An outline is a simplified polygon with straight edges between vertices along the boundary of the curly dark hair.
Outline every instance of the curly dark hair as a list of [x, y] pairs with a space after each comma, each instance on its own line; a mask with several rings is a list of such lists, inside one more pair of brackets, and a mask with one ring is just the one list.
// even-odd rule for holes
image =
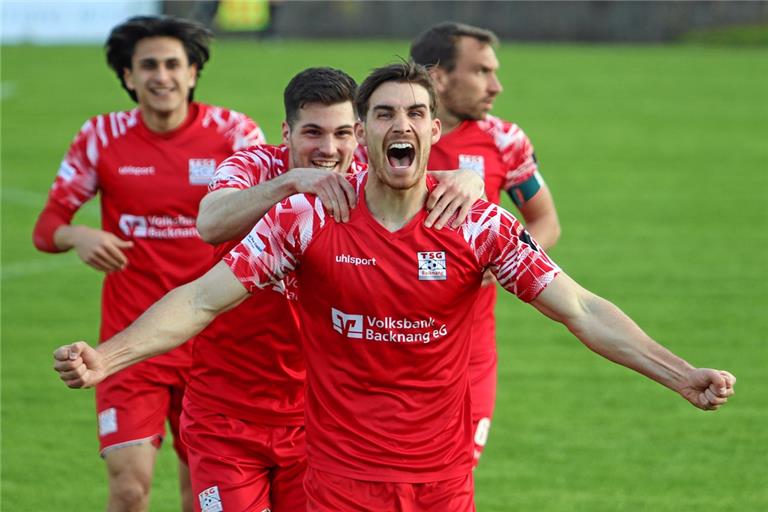
[[[107, 63], [115, 72], [122, 85], [134, 102], [138, 100], [135, 92], [127, 88], [123, 77], [125, 69], [132, 69], [132, 59], [137, 43], [143, 39], [153, 37], [171, 37], [177, 39], [182, 43], [190, 63], [195, 65], [199, 76], [210, 55], [209, 45], [213, 35], [209, 29], [194, 21], [168, 16], [136, 16], [129, 19], [113, 28], [105, 44]], [[193, 101], [194, 87], [189, 90], [188, 101]]]

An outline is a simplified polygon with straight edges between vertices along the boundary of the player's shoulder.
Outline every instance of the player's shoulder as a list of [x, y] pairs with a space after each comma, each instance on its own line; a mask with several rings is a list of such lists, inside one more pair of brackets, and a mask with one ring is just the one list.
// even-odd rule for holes
[[484, 199], [477, 199], [471, 207], [466, 219], [458, 229], [465, 233], [469, 232], [473, 233], [488, 229], [492, 229], [496, 230], [503, 225], [508, 225], [519, 224], [519, 220], [510, 212], [505, 209], [501, 206]]
[[485, 119], [476, 121], [478, 129], [491, 136], [494, 140], [497, 147], [503, 151], [513, 146], [516, 146], [523, 142], [530, 142], [527, 136], [520, 126], [513, 122], [504, 120], [498, 117], [491, 115], [487, 115]]

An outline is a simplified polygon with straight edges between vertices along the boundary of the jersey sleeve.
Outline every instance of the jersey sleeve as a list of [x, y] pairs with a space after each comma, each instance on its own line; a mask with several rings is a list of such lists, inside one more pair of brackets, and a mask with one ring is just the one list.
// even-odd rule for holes
[[321, 203], [316, 197], [299, 194], [288, 198], [277, 205], [255, 225], [251, 232], [222, 259], [230, 268], [237, 278], [249, 292], [268, 287], [279, 282], [296, 269], [303, 254], [313, 239], [326, 225], [326, 215]]
[[538, 166], [533, 145], [530, 140], [520, 127], [513, 123], [506, 122], [496, 118], [491, 118], [486, 122], [491, 123], [494, 140], [499, 151], [506, 170], [503, 185], [503, 190], [508, 190], [531, 179], [538, 170]]
[[277, 158], [262, 145], [238, 151], [220, 164], [217, 168], [209, 184], [209, 192], [225, 188], [247, 189], [271, 179], [283, 172], [281, 161]]
[[548, 257], [514, 216], [500, 207], [483, 201], [477, 201], [473, 207], [469, 217], [462, 226], [464, 237], [469, 244], [482, 267], [490, 269], [504, 288], [526, 302], [533, 301], [560, 271], [559, 267]]
[[73, 141], [60, 165], [45, 206], [39, 217], [34, 229], [33, 238], [36, 248], [49, 252], [59, 252], [53, 241], [53, 235], [59, 226], [70, 223], [77, 210], [86, 202], [96, 195], [99, 185], [98, 175], [96, 167], [98, 160], [101, 146], [106, 145], [106, 136], [103, 116], [99, 116], [85, 123]]
[[245, 115], [236, 112], [232, 112], [234, 119], [234, 137], [233, 152], [256, 145], [261, 145], [266, 144], [266, 138], [262, 130], [257, 123]]

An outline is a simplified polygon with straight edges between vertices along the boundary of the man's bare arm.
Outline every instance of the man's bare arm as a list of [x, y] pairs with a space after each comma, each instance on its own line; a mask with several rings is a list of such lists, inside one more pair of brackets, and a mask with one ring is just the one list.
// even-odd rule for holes
[[224, 262], [220, 262], [204, 275], [196, 280], [171, 291], [151, 307], [127, 328], [94, 349], [83, 341], [60, 347], [54, 352], [54, 369], [59, 372], [61, 379], [70, 387], [90, 387], [126, 367], [177, 347], [202, 330], [220, 313], [238, 304], [249, 294]]
[[615, 305], [595, 295], [581, 287], [562, 272], [542, 292], [531, 304], [549, 317], [564, 324], [574, 335], [593, 351], [612, 361], [632, 369], [656, 381], [680, 394], [695, 406], [705, 410], [716, 409], [725, 403], [734, 392], [735, 377], [726, 371], [694, 367], [653, 340], [633, 321]]
[[553, 198], [549, 189], [546, 185], [542, 185], [535, 195], [524, 203], [518, 206], [518, 208], [525, 223], [526, 229], [540, 245], [543, 249], [548, 250], [555, 245], [559, 238], [561, 229]]
[[356, 205], [356, 195], [351, 185], [342, 174], [320, 169], [308, 168], [295, 168], [275, 178], [246, 189], [225, 188], [210, 192], [201, 201], [197, 221], [197, 229], [205, 242], [215, 244], [243, 238], [250, 230], [273, 206], [289, 196], [299, 193], [310, 193], [318, 195], [326, 208], [337, 221], [345, 222], [349, 220], [349, 210]]

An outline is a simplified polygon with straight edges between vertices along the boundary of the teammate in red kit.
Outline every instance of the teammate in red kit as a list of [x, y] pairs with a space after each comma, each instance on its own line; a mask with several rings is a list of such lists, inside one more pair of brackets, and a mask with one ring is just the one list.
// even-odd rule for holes
[[[134, 17], [115, 27], [106, 42], [107, 61], [138, 108], [96, 116], [85, 123], [64, 157], [46, 204], [34, 229], [34, 244], [39, 250], [54, 253], [74, 249], [86, 264], [106, 273], [103, 288], [100, 339], [105, 340], [126, 327], [166, 292], [203, 274], [210, 266], [213, 248], [201, 240], [194, 225], [200, 200], [217, 165], [237, 149], [264, 141], [263, 133], [251, 119], [237, 112], [192, 101], [195, 84], [209, 56], [210, 31], [195, 22], [165, 17]], [[191, 345], [186, 345], [106, 380], [96, 388], [100, 449], [109, 470], [109, 511], [146, 510], [157, 448], [165, 435], [165, 419], [169, 420], [180, 462], [180, 478], [184, 510], [192, 510], [186, 455], [177, 435], [181, 402], [191, 361]], [[101, 196], [102, 229], [70, 224], [76, 211], [99, 192]]]
[[[441, 140], [432, 147], [428, 169], [472, 169], [484, 178], [488, 201], [499, 204], [501, 192], [506, 191], [520, 212], [526, 228], [545, 250], [551, 248], [559, 237], [560, 227], [552, 195], [541, 177], [532, 143], [518, 126], [489, 114], [495, 98], [503, 89], [496, 74], [499, 63], [494, 51], [499, 39], [490, 31], [456, 22], [444, 22], [429, 28], [412, 43], [410, 53], [413, 61], [429, 68], [438, 96], [437, 116], [442, 124]], [[494, 309], [497, 289], [492, 279], [486, 279], [480, 295], [473, 334], [470, 368], [473, 411], [475, 458], [477, 464], [486, 442], [495, 404], [497, 373], [497, 358]]]
[[300, 317], [307, 370], [306, 407], [308, 467], [305, 483], [308, 511], [473, 511], [470, 392], [468, 368], [474, 305], [486, 269], [492, 271], [502, 286], [550, 317], [561, 322], [594, 351], [664, 384], [701, 409], [716, 409], [732, 395], [735, 378], [725, 371], [694, 368], [653, 341], [615, 306], [581, 288], [552, 262], [513, 216], [494, 204], [479, 199], [460, 227], [437, 230], [424, 227], [426, 197], [435, 182], [425, 173], [430, 147], [440, 137], [440, 122], [434, 117], [435, 95], [425, 68], [410, 64], [397, 64], [375, 70], [359, 88], [356, 104], [362, 122], [356, 126], [357, 138], [366, 142], [371, 169], [349, 178], [358, 199], [347, 224], [334, 221], [316, 196], [298, 195], [290, 197], [271, 210], [233, 251], [201, 278], [169, 293], [130, 327], [95, 349], [83, 342], [62, 346], [54, 352], [55, 368], [69, 387], [86, 387], [199, 331], [219, 313], [238, 304], [252, 291], [269, 287], [293, 271], [297, 281]]
[[[304, 436], [304, 365], [298, 324], [289, 306], [294, 280], [288, 275], [280, 285], [256, 293], [238, 307], [220, 317], [196, 338], [190, 381], [186, 392], [180, 434], [188, 450], [195, 507], [221, 506], [226, 510], [305, 510], [305, 495], [302, 485], [306, 463]], [[274, 204], [295, 193], [316, 193], [338, 221], [348, 220], [349, 203], [354, 204], [355, 192], [344, 176], [367, 168], [352, 159], [357, 144], [354, 129], [357, 117], [354, 109], [355, 81], [344, 72], [329, 68], [310, 68], [297, 74], [284, 89], [285, 120], [282, 126], [283, 146], [258, 145], [238, 152], [220, 165], [201, 204], [198, 223], [202, 238], [213, 243], [224, 242], [217, 249], [216, 262], [232, 248]], [[482, 183], [469, 172], [449, 173], [440, 173], [442, 189], [432, 214], [437, 216], [440, 202], [448, 207], [458, 196], [461, 210], [467, 210], [482, 193]], [[470, 187], [475, 191], [471, 200], [460, 200]]]

